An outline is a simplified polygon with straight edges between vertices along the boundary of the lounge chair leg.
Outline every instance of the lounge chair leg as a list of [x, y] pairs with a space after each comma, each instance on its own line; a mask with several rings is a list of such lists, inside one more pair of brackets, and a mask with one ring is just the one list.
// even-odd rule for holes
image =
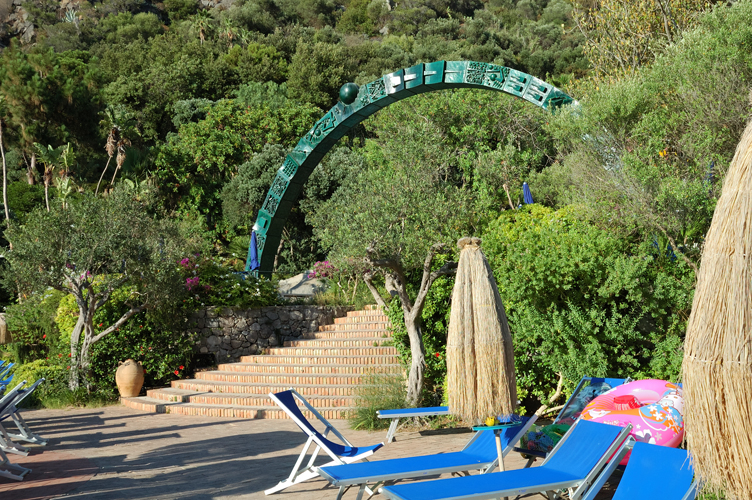
[[342, 497], [347, 490], [349, 490], [350, 486], [344, 487], [346, 486], [340, 486], [337, 498], [335, 499], [337, 500], [341, 500], [342, 498]]
[[388, 444], [392, 442], [394, 438], [400, 418], [393, 418], [388, 431], [386, 443]]
[[0, 449], [7, 453], [11, 453], [24, 456], [28, 456], [29, 450], [26, 448], [12, 441], [12, 440], [1, 424], [0, 427]]
[[29, 426], [23, 418], [18, 412], [13, 412], [12, 418], [20, 434], [8, 433], [11, 439], [24, 441], [40, 445], [41, 446], [46, 446], [49, 440], [42, 437], [32, 432]]
[[4, 477], [10, 479], [18, 481], [22, 481], [24, 476], [33, 470], [11, 463], [10, 461], [2, 450], [0, 450], [0, 477]]

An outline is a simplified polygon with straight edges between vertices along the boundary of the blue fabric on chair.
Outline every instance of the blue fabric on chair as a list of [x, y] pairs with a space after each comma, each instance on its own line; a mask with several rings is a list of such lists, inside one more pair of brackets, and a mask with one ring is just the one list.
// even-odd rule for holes
[[559, 445], [549, 457], [540, 467], [500, 472], [495, 473], [392, 486], [381, 490], [391, 500], [488, 499], [576, 487], [585, 482], [588, 477], [595, 473], [594, 469], [608, 458], [623, 441], [631, 428], [623, 428], [587, 421], [580, 420], [562, 440]]
[[692, 483], [694, 472], [690, 461], [688, 452], [684, 450], [637, 442], [634, 447], [625, 471], [612, 500], [630, 500], [644, 498], [659, 498], [663, 500], [681, 500], [684, 496]]
[[[383, 446], [383, 443], [365, 447], [355, 447], [302, 396], [292, 389], [274, 394], [270, 392], [269, 397], [285, 411], [290, 418], [298, 425], [308, 438], [288, 478], [280, 482], [272, 488], [265, 490], [267, 495], [283, 490], [290, 486], [319, 476], [318, 468], [314, 465], [320, 450], [325, 453], [333, 460], [321, 466], [340, 465], [364, 459]], [[326, 427], [326, 431], [322, 435], [309, 421], [298, 406], [298, 401]], [[332, 442], [325, 437], [330, 432], [335, 435], [344, 445]], [[302, 465], [311, 446], [315, 446], [306, 466]]]
[[[454, 472], [484, 469], [495, 463], [499, 459], [493, 430], [486, 430], [478, 433], [462, 451], [401, 458], [320, 468], [320, 473], [336, 486], [372, 483], [440, 474], [447, 472]], [[536, 420], [524, 418], [519, 425], [503, 429], [500, 435], [503, 450], [509, 447], [519, 439], [520, 434]]]
[[309, 431], [317, 435], [319, 439], [326, 443], [328, 448], [335, 454], [342, 457], [354, 457], [369, 451], [375, 451], [384, 445], [381, 443], [366, 447], [362, 447], [344, 446], [333, 442], [327, 439], [315, 429], [305, 417], [300, 410], [291, 391], [286, 391], [275, 394], [279, 400], [283, 403], [290, 412], [296, 415]]

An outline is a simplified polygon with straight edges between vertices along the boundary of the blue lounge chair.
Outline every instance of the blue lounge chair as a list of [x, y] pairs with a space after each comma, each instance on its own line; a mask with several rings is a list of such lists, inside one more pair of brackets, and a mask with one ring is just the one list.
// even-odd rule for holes
[[640, 442], [635, 443], [634, 438], [629, 437], [616, 456], [603, 471], [582, 500], [593, 500], [627, 453], [631, 449], [632, 453], [612, 500], [628, 500], [648, 498], [661, 498], [661, 500], [693, 500], [696, 496], [698, 483], [693, 481], [694, 471], [687, 451]]
[[[631, 381], [631, 379], [586, 377], [581, 379], [571, 396], [562, 408], [553, 423], [560, 423], [564, 420], [571, 424], [578, 418], [585, 405], [581, 403], [583, 395], [589, 400], [609, 389]], [[398, 409], [391, 409], [376, 411], [379, 419], [392, 419], [387, 435], [386, 444], [392, 442], [401, 418], [446, 415], [450, 414], [448, 406]], [[517, 451], [533, 457], [545, 458], [546, 453], [520, 449], [518, 447]]]
[[442, 415], [446, 415], [450, 414], [448, 406], [441, 406], [437, 407], [410, 408], [402, 409], [395, 409], [381, 410], [377, 411], [377, 417], [380, 419], [391, 419], [391, 421], [386, 440], [387, 444], [392, 442], [397, 429], [398, 424], [401, 418], [412, 417], [422, 417]]
[[[333, 460], [323, 466], [344, 464], [361, 460], [371, 455], [378, 449], [382, 447], [383, 443], [365, 447], [355, 447], [338, 431], [311, 405], [298, 393], [292, 389], [278, 393], [269, 395], [276, 404], [280, 406], [308, 437], [304, 447], [288, 478], [280, 482], [276, 486], [265, 491], [266, 496], [309, 479], [319, 476], [318, 468], [313, 465], [321, 449]], [[323, 434], [319, 433], [305, 417], [298, 406], [297, 401], [301, 403], [326, 426]], [[316, 446], [307, 465], [300, 469], [310, 447], [314, 442]], [[345, 445], [338, 444], [326, 439], [330, 431], [337, 436]]]
[[[48, 440], [43, 438], [32, 431], [18, 410], [18, 405], [34, 392], [39, 385], [46, 380], [41, 378], [32, 385], [24, 389], [20, 389], [12, 402], [4, 408], [0, 408], [0, 435], [7, 439], [11, 439], [15, 441], [23, 441], [44, 446], [48, 444]], [[6, 432], [1, 423], [10, 418], [18, 429], [18, 434]]]
[[[320, 475], [330, 481], [332, 485], [340, 487], [337, 500], [341, 499], [345, 491], [353, 485], [359, 486], [357, 500], [362, 499], [367, 487], [374, 491], [382, 483], [406, 479], [420, 478], [447, 473], [458, 473], [479, 470], [484, 473], [492, 471], [498, 464], [498, 454], [494, 433], [491, 429], [480, 432], [476, 432], [463, 449], [458, 452], [437, 454], [325, 467], [319, 469]], [[538, 417], [524, 419], [519, 425], [502, 430], [501, 441], [503, 449], [502, 456], [506, 456], [522, 435], [528, 431]]]
[[[611, 389], [624, 384], [633, 380], [628, 377], [624, 379], [616, 378], [606, 378], [592, 377], [584, 376], [580, 381], [571, 395], [554, 420], [552, 424], [572, 424], [577, 420], [589, 401]], [[527, 468], [538, 458], [545, 458], [548, 453], [538, 450], [523, 448], [515, 448], [514, 451], [518, 452], [528, 459]]]
[[[3, 446], [0, 446], [0, 477], [4, 477], [10, 479], [19, 481], [23, 480], [23, 476], [31, 471], [31, 470], [12, 463], [11, 463], [6, 454]], [[20, 389], [25, 383], [24, 381], [6, 393], [0, 400], [0, 411], [10, 405], [16, 398]], [[21, 455], [25, 453], [17, 453]]]
[[476, 500], [515, 496], [545, 491], [549, 498], [553, 498], [558, 490], [569, 489], [571, 500], [579, 500], [589, 487], [608, 460], [625, 441], [631, 429], [631, 424], [624, 428], [589, 421], [579, 420], [569, 430], [539, 467], [416, 483], [383, 487], [381, 491], [389, 500]]

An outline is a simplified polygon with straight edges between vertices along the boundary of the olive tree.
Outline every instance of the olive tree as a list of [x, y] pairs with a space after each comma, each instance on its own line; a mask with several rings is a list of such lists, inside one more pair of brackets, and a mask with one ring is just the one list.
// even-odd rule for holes
[[[169, 306], [181, 301], [185, 288], [177, 267], [182, 241], [175, 223], [155, 217], [145, 205], [129, 196], [125, 191], [117, 191], [106, 197], [97, 197], [90, 193], [67, 205], [67, 209], [60, 206], [52, 207], [50, 211], [39, 209], [29, 215], [24, 226], [12, 223], [5, 235], [13, 247], [5, 255], [10, 265], [5, 285], [14, 288], [22, 295], [51, 288], [74, 295], [80, 315], [70, 336], [71, 368], [69, 382], [71, 390], [77, 389], [88, 371], [90, 349], [93, 344], [116, 331], [134, 315], [140, 312]], [[111, 325], [94, 325], [94, 314], [110, 300], [114, 290], [126, 291], [128, 309]]]
[[[388, 290], [399, 298], [410, 343], [411, 359], [407, 391], [408, 403], [417, 404], [422, 389], [425, 366], [425, 351], [422, 334], [421, 315], [428, 291], [438, 277], [456, 272], [456, 263], [450, 261], [439, 267], [433, 263], [437, 253], [450, 251], [457, 238], [468, 233], [471, 221], [469, 190], [453, 182], [444, 149], [435, 146], [441, 142], [432, 123], [414, 122], [402, 132], [408, 135], [398, 139], [368, 140], [364, 151], [365, 165], [357, 174], [350, 175], [328, 201], [321, 204], [309, 218], [315, 234], [329, 251], [329, 259], [335, 263], [356, 258], [363, 263], [363, 279], [368, 283], [373, 272], [383, 273]], [[417, 291], [408, 286], [407, 274], [423, 272]]]

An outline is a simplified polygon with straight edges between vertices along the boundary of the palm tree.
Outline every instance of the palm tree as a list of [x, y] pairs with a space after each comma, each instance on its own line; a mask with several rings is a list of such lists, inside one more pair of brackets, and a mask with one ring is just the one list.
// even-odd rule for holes
[[43, 183], [44, 181], [45, 200], [47, 211], [50, 212], [49, 195], [48, 196], [49, 188], [53, 181], [53, 172], [60, 160], [62, 148], [53, 148], [50, 144], [45, 147], [38, 143], [34, 143], [35, 152], [39, 160], [44, 165]]
[[194, 17], [194, 23], [199, 32], [199, 36], [201, 44], [203, 44], [206, 38], [206, 36], [211, 26], [213, 19], [207, 11], [203, 10], [199, 10]]
[[118, 170], [122, 165], [125, 159], [125, 147], [131, 145], [131, 141], [128, 137], [140, 136], [136, 121], [128, 110], [122, 106], [108, 106], [104, 113], [104, 118], [100, 123], [101, 126], [106, 126], [109, 130], [105, 145], [105, 149], [108, 155], [108, 160], [98, 182], [95, 192], [97, 194], [104, 176], [111, 160], [117, 153], [116, 162], [117, 167], [112, 179], [113, 183]]

